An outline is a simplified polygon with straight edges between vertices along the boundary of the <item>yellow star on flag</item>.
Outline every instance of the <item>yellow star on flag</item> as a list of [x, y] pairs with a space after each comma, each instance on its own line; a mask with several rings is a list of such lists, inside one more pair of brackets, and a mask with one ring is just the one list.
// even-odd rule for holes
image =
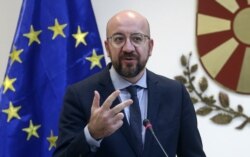
[[11, 63], [11, 65], [16, 61], [20, 63], [22, 63], [22, 62], [19, 56], [20, 56], [20, 55], [23, 51], [23, 49], [16, 50], [18, 49], [14, 48], [13, 49], [13, 50], [10, 55]]
[[77, 33], [72, 35], [76, 40], [76, 42], [75, 47], [76, 47], [81, 43], [85, 45], [86, 47], [87, 44], [85, 38], [87, 36], [88, 32], [81, 32], [81, 29], [79, 25], [78, 28]]
[[11, 79], [7, 76], [6, 76], [3, 83], [4, 90], [3, 93], [5, 93], [8, 89], [14, 92], [15, 92], [15, 87], [14, 89], [13, 84], [16, 80], [16, 78]]
[[22, 129], [22, 131], [26, 132], [28, 134], [27, 138], [27, 142], [32, 136], [36, 136], [35, 137], [39, 138], [39, 134], [38, 136], [37, 130], [42, 126], [40, 125], [33, 125], [32, 119], [31, 121], [30, 119], [29, 127], [27, 128]]
[[86, 57], [86, 61], [87, 60], [91, 62], [91, 66], [90, 69], [92, 69], [96, 66], [99, 66], [97, 67], [102, 68], [102, 66], [100, 62], [101, 60], [104, 56], [105, 55], [97, 55], [95, 49], [93, 49], [92, 54], [92, 56], [90, 57]]
[[33, 42], [38, 42], [36, 43], [40, 44], [40, 40], [39, 40], [38, 36], [42, 31], [41, 30], [37, 31], [34, 30], [33, 25], [31, 25], [30, 28], [30, 32], [22, 35], [28, 38], [29, 38], [29, 45], [28, 43], [29, 47]]
[[58, 136], [54, 136], [53, 132], [51, 129], [50, 137], [47, 137], [48, 142], [50, 143], [49, 150], [51, 150], [54, 146], [56, 149], [56, 142], [58, 138]]
[[11, 122], [9, 121], [13, 119], [11, 118], [14, 118], [21, 119], [18, 113], [18, 112], [21, 108], [21, 106], [14, 107], [11, 101], [9, 104], [9, 108], [4, 110], [2, 110], [2, 112], [7, 114], [8, 116], [7, 122]]
[[53, 40], [59, 35], [60, 35], [65, 38], [66, 37], [63, 31], [63, 29], [68, 25], [66, 24], [62, 24], [60, 25], [57, 18], [56, 20], [55, 18], [55, 22], [54, 26], [47, 27], [49, 28], [48, 29], [53, 31], [54, 33], [52, 38]]

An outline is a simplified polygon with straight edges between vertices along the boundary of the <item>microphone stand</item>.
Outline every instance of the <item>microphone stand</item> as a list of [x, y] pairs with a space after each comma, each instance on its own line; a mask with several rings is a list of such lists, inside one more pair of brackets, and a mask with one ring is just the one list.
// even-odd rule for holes
[[146, 120], [143, 120], [143, 124], [146, 130], [149, 129], [153, 136], [157, 142], [163, 153], [164, 153], [165, 157], [169, 157], [168, 156], [166, 152], [160, 142], [155, 134], [155, 133], [151, 124], [149, 120], [148, 119], [144, 119]]

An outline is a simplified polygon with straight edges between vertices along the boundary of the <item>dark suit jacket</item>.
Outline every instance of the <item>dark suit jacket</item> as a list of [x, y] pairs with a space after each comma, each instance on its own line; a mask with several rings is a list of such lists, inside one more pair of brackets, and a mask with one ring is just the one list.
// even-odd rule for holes
[[[84, 133], [84, 129], [90, 117], [90, 111], [95, 90], [99, 91], [101, 98], [101, 105], [109, 95], [115, 90], [112, 83], [109, 72], [109, 68], [107, 68], [99, 73], [69, 87], [66, 92], [63, 107], [61, 114], [59, 126], [59, 137], [57, 143], [57, 147], [54, 153], [54, 157], [134, 157], [138, 156], [149, 157], [164, 157], [163, 153], [153, 137], [149, 131], [146, 132], [143, 155], [140, 155], [136, 149], [133, 134], [130, 129], [126, 118], [124, 118], [124, 123], [122, 127], [113, 134], [108, 137], [104, 138], [99, 149], [95, 153], [91, 152], [90, 148], [86, 141]], [[176, 81], [171, 80], [162, 76], [157, 75], [147, 70], [148, 102], [148, 116], [154, 128], [156, 135], [159, 139], [167, 153], [169, 157], [175, 157], [176, 153], [180, 157], [205, 157], [200, 136], [197, 127], [197, 122], [195, 112], [192, 104], [189, 95], [182, 84]], [[118, 98], [113, 104], [114, 105], [119, 104]]]

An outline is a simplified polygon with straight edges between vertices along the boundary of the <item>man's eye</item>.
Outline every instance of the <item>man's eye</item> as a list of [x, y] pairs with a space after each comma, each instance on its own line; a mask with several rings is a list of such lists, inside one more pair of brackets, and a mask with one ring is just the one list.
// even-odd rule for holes
[[123, 42], [124, 41], [124, 37], [114, 37], [114, 42], [119, 43]]
[[132, 38], [133, 42], [138, 43], [142, 42], [143, 38], [139, 36], [135, 36], [133, 37]]

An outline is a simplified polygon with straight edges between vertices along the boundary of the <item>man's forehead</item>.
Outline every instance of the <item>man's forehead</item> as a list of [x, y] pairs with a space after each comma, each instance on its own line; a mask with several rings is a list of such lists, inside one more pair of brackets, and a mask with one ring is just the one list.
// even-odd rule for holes
[[149, 25], [146, 18], [138, 13], [133, 11], [122, 11], [113, 16], [108, 22], [107, 25], [107, 35], [110, 35], [118, 31], [128, 31], [128, 33], [136, 33], [134, 32], [148, 33], [149, 31]]

